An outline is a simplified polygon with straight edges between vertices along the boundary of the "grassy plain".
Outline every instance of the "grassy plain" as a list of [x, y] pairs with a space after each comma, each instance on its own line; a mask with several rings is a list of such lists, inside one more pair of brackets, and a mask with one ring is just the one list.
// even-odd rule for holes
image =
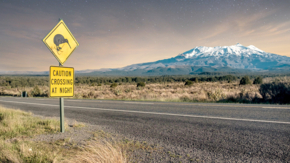
[[198, 101], [204, 102], [213, 101], [218, 101], [232, 97], [237, 98], [254, 98], [255, 96], [259, 96], [259, 85], [253, 85], [239, 86], [238, 81], [232, 83], [222, 82], [211, 82], [195, 83], [190, 86], [185, 86], [184, 82], [176, 83], [160, 83], [148, 84], [144, 87], [136, 87], [136, 84], [123, 84], [111, 89], [110, 85], [94, 86], [82, 85], [76, 87], [75, 96], [77, 98], [104, 99], [129, 100], [137, 100], [160, 101], [179, 101], [183, 102]]
[[[80, 84], [75, 87], [75, 98], [80, 99], [84, 98], [93, 99], [104, 99], [127, 100], [137, 100], [160, 101], [182, 101], [188, 102], [193, 101], [210, 102], [224, 100], [229, 98], [250, 99], [254, 98], [255, 96], [260, 97], [259, 90], [259, 85], [239, 85], [239, 81], [234, 81], [230, 83], [226, 82], [204, 82], [194, 83], [190, 86], [185, 86], [183, 82], [176, 82], [172, 83], [168, 82], [162, 83], [156, 83], [148, 84], [144, 87], [137, 87], [135, 83], [123, 83], [114, 88], [110, 87], [110, 85], [92, 86], [85, 84]], [[28, 96], [32, 97], [34, 87], [18, 88], [11, 88], [3, 86], [0, 89], [2, 90], [2, 94], [10, 96], [20, 96], [20, 93], [25, 90], [28, 92]], [[42, 95], [47, 97], [49, 86], [39, 86]]]
[[[190, 102], [240, 102], [244, 103], [256, 101], [263, 98], [259, 90], [261, 85], [259, 84], [254, 84], [240, 85], [239, 79], [234, 81], [198, 82], [193, 82], [191, 86], [185, 85], [185, 82], [169, 82], [149, 83], [142, 87], [137, 87], [137, 83], [133, 82], [129, 83], [115, 83], [114, 87], [111, 87], [112, 83], [104, 84], [75, 84], [75, 94], [74, 98], [81, 99], [93, 99], [128, 100], [160, 101]], [[10, 96], [20, 96], [22, 91], [27, 91], [29, 97], [37, 96], [48, 97], [49, 86], [44, 86], [30, 87], [20, 87], [12, 88], [8, 86], [0, 86], [0, 94]], [[272, 77], [270, 78], [264, 78], [263, 83], [281, 82], [290, 83], [290, 77]]]

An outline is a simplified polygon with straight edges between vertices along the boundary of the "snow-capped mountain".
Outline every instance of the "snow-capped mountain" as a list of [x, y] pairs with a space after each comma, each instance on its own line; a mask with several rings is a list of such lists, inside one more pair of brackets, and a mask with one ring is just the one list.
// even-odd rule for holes
[[161, 60], [154, 62], [144, 63], [132, 65], [119, 69], [120, 70], [130, 71], [138, 69], [142, 69], [149, 70], [162, 67], [162, 68], [169, 67], [174, 68], [182, 66], [209, 66], [213, 68], [226, 67], [234, 69], [245, 69], [257, 71], [262, 70], [268, 70], [281, 67], [290, 65], [290, 57], [282, 56], [270, 53], [265, 52], [252, 45], [246, 47], [238, 43], [238, 44], [230, 46], [226, 46], [208, 47], [202, 46], [196, 47], [177, 56], [172, 58]]

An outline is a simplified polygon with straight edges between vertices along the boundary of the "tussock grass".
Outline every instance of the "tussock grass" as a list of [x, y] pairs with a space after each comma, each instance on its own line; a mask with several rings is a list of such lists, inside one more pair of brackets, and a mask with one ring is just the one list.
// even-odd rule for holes
[[63, 161], [65, 162], [73, 162], [92, 163], [124, 163], [126, 162], [126, 158], [120, 147], [112, 144], [105, 141], [99, 141], [93, 140], [95, 141], [91, 141], [86, 147], [81, 149], [81, 152], [79, 152], [74, 156], [68, 160]]
[[[59, 131], [59, 121], [52, 119], [42, 119], [24, 111], [8, 109], [0, 106], [0, 162], [7, 162], [20, 163], [29, 162], [33, 163], [48, 162], [84, 162], [91, 163], [95, 162], [112, 163], [121, 163], [126, 162], [126, 157], [121, 149], [117, 144], [113, 145], [111, 143], [97, 139], [87, 142], [87, 144], [81, 147], [71, 142], [69, 138], [58, 140], [54, 142], [40, 142], [30, 141], [30, 137], [42, 134], [52, 134]], [[73, 128], [83, 127], [85, 124], [74, 122]]]
[[7, 109], [0, 106], [0, 139], [9, 139], [20, 136], [29, 136], [29, 137], [45, 133], [55, 133], [59, 131], [60, 125], [59, 121], [51, 119], [42, 119], [38, 117], [34, 117], [33, 118], [32, 113], [24, 112], [25, 111]]

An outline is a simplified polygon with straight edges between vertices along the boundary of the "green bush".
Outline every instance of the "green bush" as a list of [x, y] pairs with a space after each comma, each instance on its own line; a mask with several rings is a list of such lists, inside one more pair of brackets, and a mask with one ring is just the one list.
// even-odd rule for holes
[[101, 82], [100, 84], [99, 82], [97, 86], [102, 86]]
[[251, 84], [251, 80], [250, 80], [249, 76], [245, 76], [241, 78], [243, 79], [240, 80], [240, 85], [244, 85]]
[[118, 84], [117, 83], [113, 83], [109, 86], [112, 88], [118, 87], [117, 86]]
[[271, 82], [273, 83], [269, 83], [261, 84], [260, 87], [259, 91], [262, 96], [264, 101], [266, 102], [277, 103], [283, 104], [290, 103], [290, 83], [288, 82]]
[[184, 84], [189, 86], [193, 84], [194, 83], [190, 80], [188, 80], [185, 82], [186, 83]]
[[138, 82], [137, 85], [137, 87], [145, 87], [145, 83], [143, 82]]
[[40, 96], [41, 95], [41, 91], [38, 86], [35, 86], [32, 91], [31, 94], [32, 96], [37, 97], [35, 96]]
[[180, 101], [185, 102], [190, 102], [194, 101], [187, 96], [182, 96], [181, 98], [180, 96]]
[[254, 84], [262, 84], [263, 82], [262, 76], [261, 78], [260, 76], [256, 78], [255, 79], [253, 83]]

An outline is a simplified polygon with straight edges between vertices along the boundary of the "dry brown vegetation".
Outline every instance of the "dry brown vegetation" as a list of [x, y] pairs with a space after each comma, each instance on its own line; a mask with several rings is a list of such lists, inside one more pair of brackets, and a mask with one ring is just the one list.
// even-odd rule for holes
[[[160, 83], [148, 84], [144, 87], [137, 87], [135, 83], [133, 84], [123, 84], [113, 88], [109, 85], [95, 86], [83, 85], [75, 86], [75, 98], [104, 99], [129, 100], [139, 100], [162, 101], [217, 101], [230, 98], [244, 98], [250, 100], [256, 96], [260, 97], [259, 90], [259, 85], [239, 85], [239, 81], [235, 81], [231, 83], [225, 82], [205, 82], [195, 83], [190, 86], [185, 86], [184, 82], [176, 83]], [[3, 93], [9, 95], [20, 96], [21, 89], [17, 88], [12, 88], [8, 89], [2, 86]], [[45, 86], [39, 86], [41, 92], [48, 92], [49, 87]], [[29, 97], [33, 89], [33, 88], [26, 88]]]
[[82, 162], [91, 163], [95, 162], [108, 163], [122, 163], [126, 162], [126, 158], [125, 154], [121, 148], [121, 146], [116, 143], [110, 143], [97, 137], [95, 139], [87, 141], [87, 145], [81, 146], [69, 143], [69, 139], [58, 140], [53, 142], [35, 141], [31, 140], [34, 136], [42, 134], [52, 134], [59, 131], [59, 121], [52, 119], [36, 117], [29, 113], [18, 110], [7, 109], [0, 106], [0, 162], [11, 162], [15, 163], [30, 162], [34, 163], [45, 162]]
[[259, 96], [259, 85], [250, 85], [240, 86], [238, 82], [229, 83], [227, 82], [211, 82], [195, 83], [190, 86], [185, 86], [183, 82], [179, 83], [170, 83], [148, 84], [144, 87], [138, 87], [134, 84], [124, 84], [120, 85], [115, 88], [111, 88], [107, 85], [99, 86], [89, 86], [87, 85], [77, 86], [75, 92], [75, 97], [78, 98], [104, 99], [130, 100], [142, 100], [165, 101], [217, 101], [229, 98], [230, 97], [239, 98], [241, 97], [250, 99]]
[[[103, 99], [126, 100], [137, 100], [160, 101], [174, 101], [189, 102], [193, 101], [198, 102], [215, 102], [219, 101], [226, 102], [230, 101], [233, 102], [250, 102], [256, 99], [262, 99], [259, 89], [260, 89], [260, 85], [249, 84], [247, 85], [240, 85], [239, 80], [230, 82], [226, 81], [210, 82], [193, 82], [193, 84], [189, 86], [184, 84], [184, 82], [172, 82], [152, 83], [148, 84], [144, 87], [137, 87], [136, 83], [122, 83], [119, 85], [118, 83], [116, 87], [111, 87], [111, 84], [96, 86], [98, 85], [78, 84], [75, 87], [75, 94], [74, 98], [80, 99], [84, 98], [89, 99]], [[21, 91], [24, 91], [24, 89], [18, 88], [11, 88], [3, 86], [0, 89], [0, 91], [5, 95], [20, 96]], [[277, 77], [275, 78], [264, 78], [263, 81], [265, 83], [278, 82], [290, 82], [290, 77]], [[49, 87], [47, 86], [39, 86], [40, 92], [43, 96], [47, 96]], [[35, 87], [26, 87], [25, 89], [28, 93], [28, 97], [32, 97], [35, 91]]]

